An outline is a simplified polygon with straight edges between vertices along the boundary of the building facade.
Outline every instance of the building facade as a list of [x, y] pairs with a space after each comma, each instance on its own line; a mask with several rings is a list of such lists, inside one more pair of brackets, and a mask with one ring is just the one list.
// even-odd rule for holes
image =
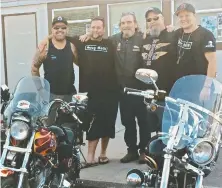
[[[29, 75], [31, 66], [32, 58], [36, 48], [37, 44], [49, 34], [51, 29], [52, 18], [59, 15], [66, 17], [69, 23], [69, 35], [80, 35], [85, 33], [89, 28], [89, 24], [92, 18], [96, 16], [101, 16], [105, 18], [106, 22], [106, 37], [120, 31], [118, 26], [120, 17], [123, 12], [131, 12], [135, 13], [142, 31], [143, 31], [146, 26], [144, 15], [148, 7], [159, 7], [162, 11], [167, 25], [171, 24], [177, 26], [177, 20], [174, 14], [176, 7], [185, 2], [191, 3], [196, 7], [198, 20], [199, 24], [203, 24], [214, 32], [215, 36], [217, 39], [218, 61], [222, 59], [222, 1], [214, 0], [208, 1], [210, 0], [91, 0], [89, 1], [81, 0], [2, 0], [1, 5], [1, 22], [2, 30], [0, 31], [1, 37], [1, 83], [7, 83], [12, 89], [19, 79], [23, 76]], [[222, 77], [222, 68], [221, 63], [218, 66], [219, 77]], [[76, 72], [78, 78], [78, 68]]]

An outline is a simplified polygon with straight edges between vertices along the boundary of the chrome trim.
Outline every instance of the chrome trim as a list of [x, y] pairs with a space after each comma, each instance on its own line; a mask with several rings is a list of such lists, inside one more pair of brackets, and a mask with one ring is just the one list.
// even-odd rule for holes
[[16, 154], [17, 153], [11, 151], [7, 153], [6, 158], [8, 160], [12, 161], [14, 158]]
[[168, 186], [168, 184], [170, 173], [171, 162], [172, 156], [171, 154], [165, 154], [164, 157], [164, 163], [162, 173], [161, 183], [160, 188], [167, 188]]
[[[26, 165], [27, 165], [29, 159], [30, 153], [32, 151], [32, 147], [35, 135], [35, 131], [33, 131], [28, 144], [27, 146], [27, 150], [28, 150], [25, 154], [25, 155], [22, 165], [21, 169], [26, 169]], [[20, 173], [18, 185], [18, 188], [22, 188], [23, 181], [24, 175], [25, 173], [23, 172], [21, 173]], [[29, 150], [30, 152], [28, 152]]]
[[7, 134], [5, 143], [3, 147], [4, 148], [2, 154], [0, 162], [0, 166], [2, 166], [4, 164], [7, 153], [7, 149], [5, 147], [9, 146], [10, 140], [10, 131], [7, 131]]
[[4, 146], [4, 150], [5, 149], [15, 152], [24, 153], [29, 152], [29, 153], [33, 150], [31, 149], [30, 149], [26, 148], [28, 149], [24, 148], [17, 147], [11, 146]]
[[[191, 144], [189, 148], [188, 148], [190, 152], [190, 155], [189, 155], [193, 161], [195, 163], [200, 166], [204, 166], [212, 162], [214, 159], [216, 155], [216, 149], [214, 145], [210, 140], [205, 138], [206, 139], [196, 139], [193, 144]], [[211, 158], [206, 162], [201, 164], [195, 161], [193, 155], [194, 151], [193, 153], [194, 150], [197, 146], [198, 145], [202, 143], [202, 142], [206, 142], [210, 144], [212, 148], [213, 152]]]
[[176, 101], [182, 104], [184, 104], [194, 108], [205, 113], [209, 115], [219, 122], [221, 125], [222, 123], [222, 118], [221, 120], [220, 116], [217, 115], [203, 107], [200, 106], [185, 100], [181, 99], [178, 98]]
[[60, 179], [59, 186], [57, 187], [62, 188], [63, 188], [63, 183], [65, 179], [65, 178], [64, 174], [60, 174]]
[[23, 116], [15, 116], [17, 117], [13, 117], [12, 120], [15, 121], [17, 120], [26, 122], [27, 123], [31, 122], [29, 121], [31, 120]]
[[203, 183], [203, 175], [199, 175], [196, 180], [196, 183], [195, 188], [202, 188], [203, 186], [202, 187]]
[[2, 165], [0, 165], [0, 169], [2, 170], [2, 169], [6, 170], [10, 170], [12, 171], [19, 172], [28, 173], [26, 168], [22, 168], [18, 169], [16, 168], [6, 167]]

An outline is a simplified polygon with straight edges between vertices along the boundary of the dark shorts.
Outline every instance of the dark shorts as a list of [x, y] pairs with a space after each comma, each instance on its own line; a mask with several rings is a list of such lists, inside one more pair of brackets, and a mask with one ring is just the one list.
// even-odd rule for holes
[[88, 127], [89, 127], [86, 135], [86, 139], [89, 140], [94, 140], [105, 137], [114, 138], [115, 138], [115, 124], [117, 115], [118, 107], [118, 99], [117, 94], [111, 94], [107, 95], [103, 94], [105, 95], [89, 95], [88, 108], [91, 115], [92, 113], [92, 119], [91, 123], [89, 123]]

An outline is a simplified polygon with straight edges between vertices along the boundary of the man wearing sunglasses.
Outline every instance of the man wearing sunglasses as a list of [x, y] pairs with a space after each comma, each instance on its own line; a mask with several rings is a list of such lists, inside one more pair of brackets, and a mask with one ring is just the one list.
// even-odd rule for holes
[[145, 14], [146, 24], [147, 28], [147, 32], [146, 37], [143, 42], [142, 55], [144, 64], [147, 68], [155, 70], [158, 73], [158, 77], [157, 84], [159, 88], [169, 92], [172, 86], [173, 82], [171, 75], [174, 74], [173, 69], [173, 65], [175, 64], [176, 58], [176, 51], [175, 42], [174, 38], [175, 34], [174, 32], [168, 32], [168, 31], [165, 25], [164, 18], [161, 11], [157, 8], [153, 7], [154, 8], [149, 8]]
[[35, 54], [34, 59], [32, 65], [31, 72], [33, 76], [40, 76], [39, 70], [42, 64], [43, 65], [44, 71], [44, 75], [45, 79], [49, 81], [50, 84], [51, 100], [58, 98], [62, 99], [68, 102], [70, 101], [73, 94], [77, 92], [74, 86], [74, 69], [73, 62], [77, 59], [77, 55], [76, 50], [73, 44], [72, 44], [66, 40], [67, 30], [68, 23], [64, 17], [58, 16], [53, 19], [51, 33], [52, 31], [52, 37], [49, 41], [48, 46], [44, 46], [44, 48], [38, 48]]
[[[164, 22], [164, 18], [161, 11], [157, 7], [149, 8], [145, 14], [147, 32], [146, 37], [143, 42], [142, 54], [144, 65], [147, 68], [154, 70], [158, 73], [158, 79], [156, 83], [160, 90], [165, 90], [168, 94], [173, 84], [175, 72], [176, 52], [176, 47], [174, 37], [174, 32], [168, 32]], [[150, 128], [150, 132], [159, 131], [161, 127], [162, 113], [160, 109], [156, 113], [152, 112], [147, 112], [148, 125], [146, 125]], [[153, 85], [149, 85], [147, 89], [155, 89]], [[148, 134], [149, 138], [150, 139], [152, 135]], [[162, 105], [164, 104], [159, 104]]]

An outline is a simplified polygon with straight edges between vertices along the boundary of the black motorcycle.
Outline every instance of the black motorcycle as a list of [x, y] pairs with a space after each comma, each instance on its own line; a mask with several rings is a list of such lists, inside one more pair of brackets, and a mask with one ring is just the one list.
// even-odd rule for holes
[[[62, 124], [47, 125], [47, 122], [49, 110], [53, 102], [49, 104], [50, 94], [50, 87], [48, 81], [39, 77], [31, 76], [22, 78], [18, 83], [13, 93], [11, 98], [4, 98], [5, 101], [9, 100], [3, 113], [3, 121], [6, 126], [6, 138], [1, 157], [0, 165], [1, 187], [4, 188], [10, 187], [11, 188], [47, 187], [60, 188], [75, 186], [76, 180], [79, 176], [80, 170], [78, 143], [79, 143], [78, 138], [79, 123], [81, 122], [72, 110], [73, 123], [71, 128]], [[62, 101], [63, 107], [62, 112], [68, 110], [70, 115], [72, 108]]]
[[5, 133], [7, 125], [6, 127], [6, 123], [4, 123], [2, 115], [4, 113], [5, 109], [8, 104], [8, 102], [10, 98], [10, 94], [9, 89], [6, 85], [2, 85], [1, 88], [1, 151], [2, 151], [4, 143], [5, 143], [6, 135]]
[[[164, 91], [159, 90], [155, 82], [159, 76], [155, 71], [147, 69], [139, 69], [135, 75], [138, 79], [146, 83], [155, 85], [156, 90], [139, 91], [137, 90], [125, 90], [129, 94], [144, 97], [144, 101], [148, 108], [155, 112], [158, 108], [163, 108], [162, 123], [161, 131], [151, 139], [147, 146], [146, 156], [146, 160], [149, 167], [147, 171], [141, 171], [138, 169], [133, 169], [127, 173], [127, 183], [133, 187], [148, 186], [158, 188], [203, 188], [203, 178], [207, 176], [214, 170], [219, 154], [221, 142], [222, 108], [222, 84], [215, 79], [202, 75], [191, 75], [183, 77], [177, 80], [170, 92], [168, 97]], [[166, 105], [159, 105], [157, 101], [164, 101]]]
[[[88, 111], [87, 106], [88, 102], [88, 98], [86, 94], [82, 93], [79, 93], [72, 96], [72, 101], [68, 103], [60, 99], [56, 99], [51, 102], [49, 106], [48, 112], [49, 116], [51, 111], [56, 108], [56, 113], [55, 120], [56, 129], [55, 130], [57, 134], [57, 135], [61, 136], [62, 140], [65, 136], [66, 141], [73, 146], [73, 157], [75, 165], [74, 164], [74, 169], [70, 170], [70, 172], [68, 175], [68, 180], [74, 181], [75, 182], [80, 176], [81, 163], [80, 162], [80, 155], [81, 153], [83, 157], [85, 161], [87, 161], [86, 160], [82, 152], [80, 147], [86, 145], [83, 141], [83, 136], [85, 129], [85, 125], [87, 125], [87, 119], [89, 119]], [[60, 150], [62, 151], [60, 152], [64, 154], [70, 150], [70, 148], [64, 148]], [[58, 130], [58, 127], [63, 130], [64, 130], [65, 134], [64, 136], [62, 131]], [[55, 126], [49, 126], [51, 127], [55, 127]]]

